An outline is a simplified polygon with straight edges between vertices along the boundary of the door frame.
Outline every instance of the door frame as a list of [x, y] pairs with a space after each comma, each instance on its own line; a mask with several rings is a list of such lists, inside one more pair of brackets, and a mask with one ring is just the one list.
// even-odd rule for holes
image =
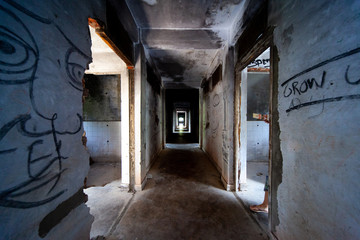
[[242, 79], [244, 79], [243, 70], [258, 56], [268, 48], [270, 47], [270, 85], [269, 118], [270, 122], [269, 131], [269, 180], [270, 184], [269, 195], [269, 231], [272, 235], [276, 231], [275, 227], [279, 224], [278, 213], [277, 190], [282, 180], [281, 171], [282, 173], [282, 157], [280, 149], [279, 123], [278, 102], [278, 56], [277, 49], [273, 42], [273, 27], [268, 27], [258, 39], [239, 57], [235, 67], [235, 103], [234, 112], [235, 116], [234, 133], [235, 177], [235, 186], [237, 192], [244, 188], [246, 181], [246, 162], [246, 143], [247, 139], [246, 132], [246, 112], [243, 105], [246, 105], [246, 101], [242, 100], [246, 85], [242, 84]]

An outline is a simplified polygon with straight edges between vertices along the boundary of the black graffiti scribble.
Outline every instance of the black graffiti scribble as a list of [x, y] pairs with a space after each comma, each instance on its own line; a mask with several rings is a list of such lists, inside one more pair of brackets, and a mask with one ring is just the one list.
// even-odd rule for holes
[[86, 58], [87, 56], [82, 53], [77, 49], [74, 46], [67, 51], [66, 56], [66, 68], [67, 74], [70, 80], [68, 81], [71, 86], [80, 91], [83, 91], [82, 81], [82, 77], [85, 70], [85, 68], [81, 65], [73, 61], [72, 57], [76, 58], [74, 56]]
[[357, 85], [360, 84], [360, 78], [356, 81], [350, 81], [348, 75], [349, 70], [350, 66], [351, 65], [348, 65], [345, 72], [345, 81], [349, 84], [353, 85]]
[[[255, 59], [255, 60], [251, 62], [248, 66], [250, 68], [255, 67], [259, 67], [260, 65], [264, 65], [264, 68], [270, 68], [269, 62], [270, 64], [270, 59]], [[267, 64], [269, 65], [266, 65]]]
[[323, 71], [323, 73], [321, 78], [322, 79], [318, 81], [314, 78], [310, 78], [302, 81], [294, 81], [286, 83], [284, 87], [283, 96], [286, 98], [292, 95], [296, 96], [295, 95], [297, 94], [300, 95], [305, 93], [309, 90], [313, 89], [314, 86], [316, 88], [314, 89], [323, 88], [325, 80], [326, 75], [326, 71]]
[[317, 100], [309, 102], [303, 103], [293, 106], [286, 110], [287, 114], [288, 113], [294, 110], [297, 110], [304, 107], [314, 105], [323, 103], [336, 102], [340, 101], [349, 100], [360, 99], [360, 94], [355, 94], [353, 95], [348, 95], [336, 97], [329, 98]]
[[[323, 88], [325, 80], [326, 72], [327, 71], [323, 71], [322, 77], [320, 81], [318, 81], [314, 78], [310, 78], [306, 80], [300, 81], [295, 81], [295, 79], [304, 74], [333, 62], [335, 62], [341, 59], [351, 56], [355, 54], [360, 53], [360, 48], [356, 48], [349, 51], [338, 55], [317, 64], [296, 74], [285, 81], [281, 85], [284, 89], [283, 94], [286, 98], [292, 95], [300, 95], [307, 92], [308, 90], [313, 89], [313, 85], [316, 88], [314, 89]], [[331, 102], [336, 102], [348, 100], [360, 100], [360, 94], [353, 94], [349, 95], [345, 95], [333, 97], [326, 98], [313, 101], [309, 101], [302, 104], [298, 98], [294, 98], [291, 102], [290, 107], [285, 111], [288, 113], [292, 111], [301, 109], [301, 108], [318, 104], [323, 104]], [[355, 80], [350, 79], [349, 74], [350, 65], [347, 65], [345, 70], [344, 79], [347, 84], [354, 85], [360, 85], [360, 78]], [[293, 101], [296, 99], [299, 103], [295, 105]], [[329, 84], [332, 85], [332, 83]]]
[[315, 65], [300, 72], [291, 77], [285, 81], [281, 84], [281, 87], [283, 87], [289, 82], [300, 76], [313, 70], [323, 66], [332, 62], [334, 62], [347, 57], [353, 55], [357, 53], [360, 53], [360, 47], [338, 55], [326, 60]]
[[[77, 59], [82, 58], [89, 62], [91, 58], [78, 49], [73, 43], [53, 21], [43, 18], [28, 10], [11, 0], [4, 0], [5, 3], [9, 4], [10, 7], [0, 6], [0, 14], [8, 20], [0, 24], [0, 84], [4, 87], [14, 85], [24, 85], [28, 87], [29, 98], [33, 112], [31, 115], [29, 111], [24, 115], [19, 112], [17, 116], [0, 127], [0, 159], [8, 159], [13, 154], [19, 151], [18, 147], [11, 147], [5, 146], [5, 142], [6, 138], [10, 132], [17, 132], [21, 136], [29, 140], [33, 139], [26, 148], [27, 153], [21, 159], [27, 167], [26, 171], [27, 173], [26, 179], [4, 189], [0, 191], [0, 206], [4, 207], [19, 208], [30, 208], [37, 207], [50, 202], [62, 195], [67, 189], [62, 186], [60, 190], [56, 190], [62, 174], [68, 169], [63, 168], [63, 161], [67, 159], [66, 153], [62, 149], [62, 142], [59, 136], [68, 135], [74, 135], [80, 132], [82, 125], [82, 118], [80, 114], [76, 115], [78, 122], [75, 126], [71, 126], [66, 122], [59, 120], [57, 112], [47, 117], [38, 107], [35, 102], [34, 82], [39, 78], [35, 77], [39, 61], [40, 52], [36, 42], [28, 27], [14, 12], [11, 7], [16, 10], [41, 23], [54, 27], [64, 38], [70, 46], [65, 56], [66, 70], [69, 85], [78, 91], [82, 91], [82, 87], [81, 80], [86, 66], [78, 63]], [[48, 130], [37, 131], [28, 127], [30, 121], [43, 125], [43, 128]], [[28, 194], [33, 193], [40, 189], [47, 192], [46, 196], [38, 196], [34, 195], [27, 197]], [[44, 146], [51, 149], [51, 153], [39, 155], [38, 148], [44, 148]], [[58, 124], [67, 125], [69, 130], [57, 131]], [[13, 30], [7, 24], [10, 20]]]

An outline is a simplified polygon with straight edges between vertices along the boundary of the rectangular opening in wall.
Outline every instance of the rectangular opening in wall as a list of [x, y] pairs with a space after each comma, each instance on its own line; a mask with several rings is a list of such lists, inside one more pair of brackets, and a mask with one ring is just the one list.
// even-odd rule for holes
[[265, 228], [268, 224], [268, 217], [267, 213], [268, 207], [268, 193], [269, 187], [268, 183], [269, 161], [269, 148], [270, 144], [269, 139], [270, 134], [269, 121], [270, 99], [270, 47], [255, 58], [249, 59], [249, 64], [237, 74], [241, 74], [241, 108], [248, 113], [241, 118], [242, 142], [241, 146], [244, 153], [241, 156], [241, 170], [238, 177], [242, 184], [242, 189], [246, 189], [246, 191], [237, 192], [246, 205], [252, 205], [251, 210], [261, 212], [254, 215], [255, 219]]
[[90, 162], [91, 166], [86, 183], [86, 187], [97, 186], [102, 186], [110, 182], [120, 178], [121, 168], [121, 104], [121, 83], [120, 74], [105, 75], [89, 74], [84, 75], [84, 88], [83, 101], [84, 133], [83, 138], [86, 142], [85, 146], [90, 154]]
[[84, 78], [85, 82], [84, 94], [83, 115], [84, 121], [121, 121], [121, 103], [120, 99], [121, 91], [120, 74], [112, 75], [101, 75], [85, 74]]

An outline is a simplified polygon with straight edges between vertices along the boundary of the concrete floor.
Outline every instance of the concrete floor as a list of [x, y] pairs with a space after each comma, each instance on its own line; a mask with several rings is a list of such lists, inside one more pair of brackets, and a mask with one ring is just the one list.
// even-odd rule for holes
[[94, 163], [90, 165], [90, 169], [87, 178], [86, 183], [86, 187], [104, 186], [107, 184], [112, 182], [116, 180], [121, 180], [121, 167], [120, 163], [94, 162]]
[[133, 194], [123, 190], [117, 182], [109, 184], [104, 187], [90, 188], [85, 190], [89, 197], [88, 205], [91, 213], [95, 216], [95, 221], [92, 227], [91, 238], [114, 240], [113, 239], [200, 239], [268, 239], [267, 235], [251, 216], [234, 193], [225, 191], [220, 180], [220, 175], [204, 153], [199, 148], [185, 149], [173, 145], [163, 150], [148, 175], [148, 181], [144, 191]]
[[[263, 162], [247, 161], [247, 184], [243, 187], [241, 191], [237, 192], [238, 196], [240, 197], [244, 204], [248, 210], [250, 205], [257, 205], [262, 203], [264, 199], [264, 191], [263, 191], [266, 178], [266, 175], [268, 175], [268, 162]], [[268, 213], [256, 213], [250, 212], [254, 218], [260, 225], [264, 230], [268, 229]]]

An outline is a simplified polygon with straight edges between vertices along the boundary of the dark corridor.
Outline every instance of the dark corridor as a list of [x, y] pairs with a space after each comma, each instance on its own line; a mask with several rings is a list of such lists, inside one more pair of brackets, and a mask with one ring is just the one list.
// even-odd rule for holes
[[169, 89], [165, 91], [166, 105], [166, 143], [199, 143], [199, 93], [198, 89]]

